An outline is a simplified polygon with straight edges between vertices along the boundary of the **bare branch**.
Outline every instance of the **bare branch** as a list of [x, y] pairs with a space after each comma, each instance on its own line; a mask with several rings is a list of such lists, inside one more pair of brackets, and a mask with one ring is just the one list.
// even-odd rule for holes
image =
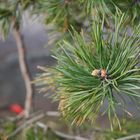
[[136, 135], [127, 136], [122, 138], [116, 139], [119, 140], [127, 140], [136, 139], [140, 138], [140, 134], [134, 134]]
[[32, 84], [31, 83], [32, 80], [31, 75], [29, 69], [29, 67], [27, 63], [26, 54], [26, 48], [23, 41], [20, 31], [19, 26], [18, 27], [17, 22], [15, 18], [13, 16], [13, 33], [16, 41], [19, 59], [20, 71], [21, 69], [22, 76], [24, 80], [26, 89], [26, 93], [25, 106], [24, 114], [26, 118], [28, 118], [31, 110], [32, 105], [32, 101], [34, 89]]
[[29, 125], [45, 117], [46, 116], [50, 116], [59, 117], [60, 116], [59, 112], [47, 111], [49, 112], [43, 113], [32, 118], [22, 123], [22, 125], [21, 125], [12, 133], [7, 137], [8, 139], [16, 135], [22, 130]]

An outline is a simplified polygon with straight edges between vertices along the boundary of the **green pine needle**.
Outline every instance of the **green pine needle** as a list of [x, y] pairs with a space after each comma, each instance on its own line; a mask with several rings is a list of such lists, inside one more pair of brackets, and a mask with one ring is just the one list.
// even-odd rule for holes
[[[140, 87], [140, 67], [138, 66], [139, 62], [140, 50], [139, 45], [140, 47], [140, 25], [135, 27], [131, 31], [131, 37], [128, 33], [129, 26], [124, 26], [125, 19], [125, 15], [121, 14], [120, 16], [115, 19], [114, 31], [110, 30], [106, 30], [103, 19], [102, 23], [96, 22], [98, 21], [93, 22], [91, 33], [88, 37], [84, 37], [84, 33], [78, 34], [73, 28], [73, 32], [72, 36], [73, 42], [65, 41], [65, 40], [60, 44], [60, 48], [55, 52], [54, 57], [58, 62], [58, 63], [55, 69], [58, 76], [55, 80], [57, 83], [57, 97], [60, 101], [59, 108], [63, 115], [66, 120], [70, 120], [74, 124], [80, 125], [87, 120], [94, 122], [99, 115], [101, 109], [104, 105], [105, 99], [108, 103], [107, 109], [103, 112], [108, 114], [108, 117], [111, 124], [111, 129], [113, 129], [113, 118], [115, 118], [118, 123], [119, 127], [121, 127], [117, 114], [116, 108], [121, 107], [119, 108], [131, 115], [125, 108], [125, 99], [123, 100], [122, 96], [127, 96], [134, 99], [140, 97], [139, 91]], [[97, 71], [102, 73], [104, 70], [105, 76], [97, 74], [92, 76], [92, 71]]]

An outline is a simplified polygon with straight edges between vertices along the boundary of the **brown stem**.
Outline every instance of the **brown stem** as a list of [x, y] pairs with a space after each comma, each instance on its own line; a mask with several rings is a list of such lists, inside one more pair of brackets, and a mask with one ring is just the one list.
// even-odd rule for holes
[[18, 24], [16, 27], [17, 22], [16, 24], [16, 19], [15, 21], [13, 17], [13, 34], [15, 38], [16, 42], [16, 44], [18, 52], [19, 60], [19, 64], [23, 79], [24, 79], [26, 90], [25, 108], [24, 113], [25, 117], [28, 118], [31, 110], [32, 105], [33, 91], [33, 85], [31, 84], [31, 80], [32, 80], [31, 76], [27, 62], [26, 57], [26, 48], [24, 44], [23, 39], [21, 35], [20, 30]]

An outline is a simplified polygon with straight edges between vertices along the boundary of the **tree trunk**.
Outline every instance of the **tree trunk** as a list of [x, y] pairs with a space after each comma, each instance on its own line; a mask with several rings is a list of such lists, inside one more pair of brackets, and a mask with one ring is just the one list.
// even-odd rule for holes
[[28, 118], [31, 111], [32, 105], [33, 91], [34, 93], [33, 86], [31, 83], [31, 79], [32, 80], [31, 76], [27, 62], [26, 57], [26, 49], [24, 44], [23, 39], [21, 35], [20, 30], [18, 26], [16, 26], [16, 23], [13, 19], [13, 34], [15, 38], [16, 42], [16, 44], [18, 52], [19, 60], [19, 64], [23, 79], [24, 79], [26, 90], [26, 96], [25, 101], [24, 114], [25, 118]]

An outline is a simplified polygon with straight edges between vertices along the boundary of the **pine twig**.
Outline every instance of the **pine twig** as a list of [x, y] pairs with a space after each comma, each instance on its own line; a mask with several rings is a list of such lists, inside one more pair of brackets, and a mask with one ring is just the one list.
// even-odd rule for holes
[[127, 136], [122, 138], [116, 139], [119, 140], [125, 140], [136, 139], [136, 140], [140, 138], [140, 134], [134, 134], [136, 135]]
[[89, 139], [82, 137], [78, 136], [74, 136], [63, 133], [55, 130], [52, 130], [56, 135], [62, 137], [60, 138], [65, 138], [71, 140], [89, 140]]
[[16, 135], [22, 130], [29, 125], [45, 117], [46, 116], [53, 116], [58, 117], [61, 115], [57, 112], [50, 111], [43, 113], [34, 117], [33, 117], [30, 119], [24, 122], [23, 123], [23, 124], [18, 127], [15, 131], [8, 136], [7, 135], [7, 139], [8, 139], [15, 136]]
[[[64, 133], [56, 130], [54, 130], [50, 128], [49, 128], [54, 134], [62, 138], [63, 138], [71, 140], [89, 140], [89, 139], [79, 136], [75, 136]], [[39, 127], [44, 129], [45, 131], [45, 133], [48, 128], [48, 126], [47, 125], [40, 122], [39, 121], [36, 125]]]
[[17, 48], [18, 52], [19, 60], [19, 64], [22, 76], [24, 80], [26, 89], [26, 94], [25, 105], [25, 109], [24, 114], [26, 118], [28, 118], [31, 111], [32, 105], [32, 101], [34, 90], [33, 85], [31, 83], [32, 80], [29, 68], [26, 57], [26, 48], [20, 32], [19, 26], [17, 22], [15, 17], [14, 16], [12, 22], [13, 26], [13, 34], [15, 38]]

